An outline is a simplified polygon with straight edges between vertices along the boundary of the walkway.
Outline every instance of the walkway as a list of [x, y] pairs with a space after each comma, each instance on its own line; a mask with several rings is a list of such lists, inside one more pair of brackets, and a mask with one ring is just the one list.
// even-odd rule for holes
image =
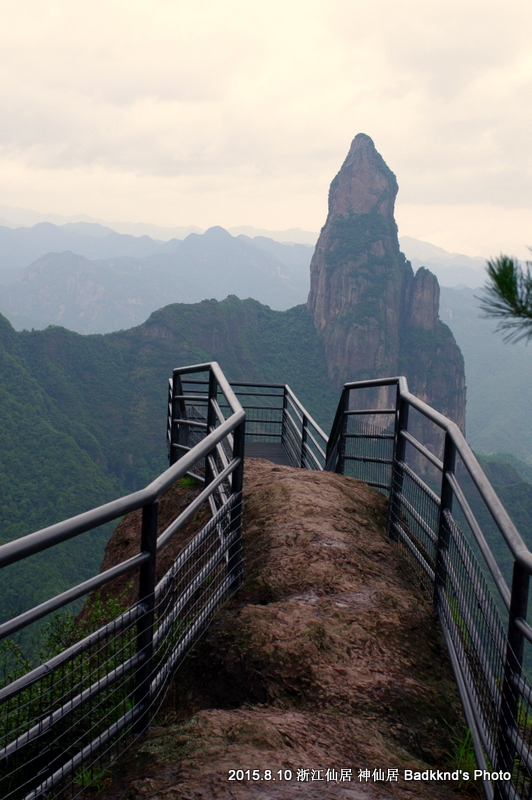
[[257, 442], [247, 442], [245, 444], [245, 456], [264, 459], [276, 464], [286, 466], [293, 466], [290, 460], [287, 452], [283, 444], [279, 443]]

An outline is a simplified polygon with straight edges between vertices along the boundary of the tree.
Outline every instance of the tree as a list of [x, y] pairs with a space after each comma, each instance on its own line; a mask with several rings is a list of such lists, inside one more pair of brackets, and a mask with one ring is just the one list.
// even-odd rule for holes
[[506, 331], [505, 340], [510, 341], [528, 340], [532, 339], [532, 281], [531, 264], [527, 261], [525, 270], [520, 266], [518, 260], [502, 255], [497, 259], [488, 262], [488, 274], [489, 282], [484, 288], [485, 292], [484, 296], [479, 297], [484, 316], [492, 316], [500, 319], [497, 329]]

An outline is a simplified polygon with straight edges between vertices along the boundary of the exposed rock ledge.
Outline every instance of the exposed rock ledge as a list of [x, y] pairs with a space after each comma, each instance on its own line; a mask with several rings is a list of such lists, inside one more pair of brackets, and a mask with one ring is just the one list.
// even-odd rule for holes
[[[455, 769], [449, 725], [456, 729], [462, 724], [457, 695], [441, 637], [412, 568], [384, 533], [386, 498], [360, 482], [331, 473], [319, 473], [276, 466], [267, 461], [247, 459], [245, 479], [245, 586], [221, 612], [179, 675], [162, 713], [146, 739], [120, 763], [111, 783], [97, 796], [101, 800], [214, 800], [283, 799], [423, 798], [434, 800], [457, 797], [450, 784], [358, 781], [358, 769], [415, 769]], [[228, 782], [230, 769], [287, 770], [294, 772], [292, 782]], [[315, 770], [352, 769], [353, 782], [297, 782], [297, 769]]]

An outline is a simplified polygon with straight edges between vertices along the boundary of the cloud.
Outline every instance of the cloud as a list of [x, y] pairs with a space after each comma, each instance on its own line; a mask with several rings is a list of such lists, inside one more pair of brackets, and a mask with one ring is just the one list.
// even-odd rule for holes
[[9, 177], [0, 193], [0, 203], [33, 207], [47, 194], [59, 214], [76, 204], [75, 212], [104, 217], [110, 204], [116, 209], [111, 218], [126, 217], [176, 225], [183, 208], [204, 218], [182, 220], [184, 224], [256, 224], [261, 226], [317, 228], [323, 223], [328, 185], [343, 161], [353, 135], [362, 130], [370, 135], [399, 179], [401, 202], [412, 208], [423, 205], [472, 207], [530, 208], [532, 172], [530, 149], [532, 66], [528, 40], [529, 0], [466, 0], [438, 3], [433, 0], [375, 0], [372, 4], [351, 0], [272, 0], [266, 5], [233, 0], [197, 0], [189, 4], [172, 0], [95, 0], [88, 4], [3, 1], [3, 24], [0, 30], [0, 100], [5, 114], [0, 134], [0, 163]]

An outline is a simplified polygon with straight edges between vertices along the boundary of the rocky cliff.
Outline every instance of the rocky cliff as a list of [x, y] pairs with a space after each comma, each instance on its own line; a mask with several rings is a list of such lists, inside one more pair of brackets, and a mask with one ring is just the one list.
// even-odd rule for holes
[[330, 186], [328, 216], [319, 238], [311, 264], [311, 287], [307, 305], [325, 349], [329, 377], [337, 390], [347, 381], [406, 374], [411, 391], [457, 422], [463, 430], [465, 424], [465, 382], [463, 358], [450, 330], [438, 319], [439, 285], [435, 276], [423, 267], [414, 275], [411, 265], [400, 251], [394, 214], [394, 204], [398, 189], [396, 178], [377, 151], [371, 138], [359, 133], [353, 141], [346, 159]]

